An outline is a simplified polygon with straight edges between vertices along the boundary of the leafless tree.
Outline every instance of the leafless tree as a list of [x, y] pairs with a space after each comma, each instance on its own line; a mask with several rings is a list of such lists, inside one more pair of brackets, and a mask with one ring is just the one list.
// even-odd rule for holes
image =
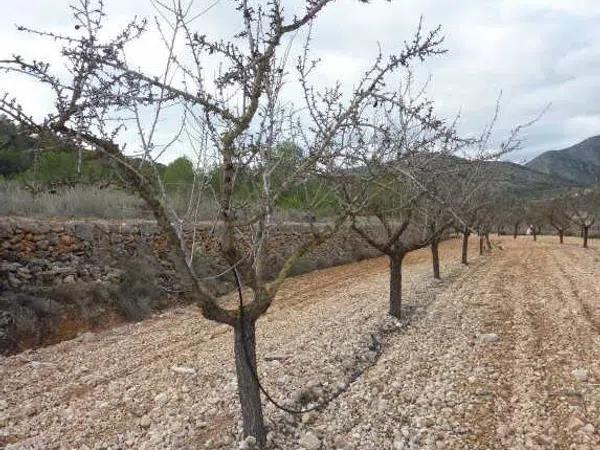
[[569, 199], [566, 211], [572, 223], [580, 229], [583, 242], [583, 248], [588, 248], [589, 231], [596, 221], [600, 196], [597, 190], [590, 188], [577, 190], [569, 194]]
[[[238, 12], [242, 29], [231, 39], [213, 41], [199, 31], [202, 14], [196, 14], [191, 1], [152, 1], [157, 11], [155, 26], [164, 44], [165, 61], [160, 74], [150, 73], [129, 63], [128, 52], [131, 42], [144, 39], [149, 25], [145, 20], [134, 20], [113, 38], [106, 38], [103, 28], [106, 14], [101, 0], [81, 0], [73, 5], [75, 33], [69, 36], [24, 28], [20, 29], [61, 43], [67, 75], [53, 68], [40, 57], [32, 61], [16, 56], [0, 61], [1, 68], [29, 76], [54, 92], [55, 109], [42, 120], [35, 120], [22, 109], [17, 101], [5, 94], [0, 103], [0, 110], [35, 133], [100, 152], [118, 163], [129, 186], [144, 199], [170, 243], [178, 272], [189, 288], [187, 295], [200, 307], [205, 318], [229, 325], [234, 329], [235, 362], [245, 435], [254, 436], [262, 447], [266, 437], [256, 365], [255, 323], [266, 311], [296, 261], [336, 232], [345, 220], [348, 209], [336, 215], [323, 227], [308, 223], [309, 237], [295, 247], [271, 279], [267, 275], [267, 249], [274, 225], [274, 218], [284, 194], [310, 180], [342, 172], [348, 160], [348, 144], [369, 122], [372, 105], [395, 97], [386, 92], [386, 80], [401, 68], [441, 51], [439, 29], [424, 34], [421, 26], [398, 54], [387, 56], [379, 53], [348, 94], [341, 84], [321, 90], [311, 81], [317, 64], [311, 57], [310, 31], [315, 19], [333, 0], [307, 0], [303, 9], [286, 17], [280, 0], [261, 2], [237, 0], [229, 8]], [[185, 239], [185, 217], [179, 217], [169, 205], [154, 165], [169, 147], [180, 144], [190, 127], [206, 129], [210, 143], [202, 151], [209, 152], [219, 173], [218, 187], [211, 192], [216, 206], [215, 229], [219, 231], [220, 254], [240, 286], [239, 306], [233, 309], [222, 305], [205, 281], [195, 274], [190, 248]], [[307, 38], [295, 68], [306, 106], [300, 110], [289, 104], [284, 95], [290, 82], [289, 58], [292, 38], [302, 30]], [[278, 149], [290, 140], [303, 150], [302, 158], [283, 179], [274, 180], [279, 166]], [[395, 272], [405, 249], [395, 238], [407, 229], [402, 218], [398, 230], [389, 228], [388, 242], [382, 248], [394, 255]], [[127, 129], [137, 130], [138, 149], [126, 151]], [[253, 195], [242, 195], [243, 180], [253, 184]], [[243, 303], [242, 286], [251, 292], [251, 301]], [[207, 67], [214, 68], [215, 76], [209, 77]], [[176, 115], [176, 126], [166, 127]], [[173, 136], [160, 142], [165, 133]]]
[[527, 203], [525, 213], [525, 219], [531, 233], [534, 241], [537, 241], [537, 238], [542, 232], [543, 227], [546, 222], [547, 218], [544, 213], [544, 209], [542, 204], [540, 200], [532, 200]]
[[380, 103], [366, 131], [358, 139], [353, 150], [356, 168], [335, 179], [341, 203], [351, 216], [351, 228], [370, 245], [388, 257], [390, 262], [389, 314], [400, 319], [402, 308], [402, 262], [407, 253], [429, 245], [438, 238], [451, 222], [441, 216], [435, 217], [433, 209], [425, 206], [436, 200], [432, 182], [435, 178], [436, 162], [447, 157], [457, 140], [452, 124], [447, 124], [434, 116], [432, 103], [424, 97], [422, 89], [413, 95], [411, 74], [407, 73], [402, 87], [394, 97]]
[[546, 201], [541, 205], [544, 209], [544, 213], [548, 223], [551, 227], [555, 229], [558, 235], [560, 244], [564, 244], [564, 237], [565, 233], [569, 228], [571, 224], [570, 218], [567, 212], [569, 203], [568, 197], [564, 195], [560, 195]]

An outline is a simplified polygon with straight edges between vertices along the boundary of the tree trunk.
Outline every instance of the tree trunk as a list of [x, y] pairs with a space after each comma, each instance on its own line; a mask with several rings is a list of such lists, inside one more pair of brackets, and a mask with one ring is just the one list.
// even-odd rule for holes
[[241, 325], [237, 325], [234, 329], [235, 340], [234, 349], [239, 396], [243, 420], [244, 435], [255, 437], [260, 448], [264, 447], [267, 433], [264, 424], [260, 392], [256, 374], [256, 355], [255, 324], [253, 321], [245, 320], [243, 330]]
[[537, 232], [535, 227], [531, 227], [533, 238], [534, 241], [537, 241]]
[[563, 244], [564, 242], [564, 230], [560, 229], [559, 232], [559, 240], [560, 244]]
[[513, 234], [513, 238], [516, 239], [517, 239], [518, 235], [519, 223], [516, 223], [514, 226]]
[[399, 319], [401, 318], [402, 290], [402, 263], [404, 254], [389, 256], [390, 262], [390, 306], [389, 311], [390, 315]]
[[584, 225], [582, 232], [583, 230], [583, 248], [588, 248], [588, 243], [589, 227], [585, 226]]
[[468, 244], [470, 232], [466, 231], [463, 232], [462, 253], [462, 261], [461, 259], [462, 264], [467, 265], [468, 263]]
[[492, 250], [492, 247], [489, 235], [489, 233], [486, 233], [484, 237], [485, 237], [485, 242], [487, 250], [490, 251]]
[[439, 244], [438, 242], [434, 240], [431, 245], [432, 259], [433, 271], [433, 275], [434, 279], [441, 279], [440, 273], [439, 250]]
[[483, 234], [479, 234], [479, 252], [480, 256], [483, 255], [484, 251], [484, 238]]

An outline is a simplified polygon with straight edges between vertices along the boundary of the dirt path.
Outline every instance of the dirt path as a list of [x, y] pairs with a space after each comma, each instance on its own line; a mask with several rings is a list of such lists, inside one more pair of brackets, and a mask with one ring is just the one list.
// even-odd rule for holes
[[[458, 263], [459, 243], [453, 240], [442, 247], [443, 282], [432, 282], [428, 250], [414, 253], [407, 262], [405, 284], [406, 310], [412, 313], [409, 323], [397, 329], [386, 317], [387, 261], [380, 259], [324, 270], [290, 280], [265, 318], [260, 321], [258, 335], [261, 377], [271, 392], [284, 403], [307, 386], [340, 383], [367, 335], [386, 326], [394, 330], [385, 336], [383, 356], [339, 398], [322, 411], [295, 419], [267, 405], [264, 411], [272, 431], [272, 448], [296, 449], [308, 432], [318, 438], [323, 449], [600, 449], [600, 294], [600, 252], [580, 249], [573, 240], [561, 247], [550, 237], [536, 243], [505, 238], [501, 243], [503, 248], [463, 269]], [[203, 321], [194, 308], [174, 310], [154, 319], [0, 360], [0, 443], [10, 448], [111, 448], [186, 448], [238, 448], [239, 430], [230, 329]], [[180, 373], [191, 368], [196, 373]]]

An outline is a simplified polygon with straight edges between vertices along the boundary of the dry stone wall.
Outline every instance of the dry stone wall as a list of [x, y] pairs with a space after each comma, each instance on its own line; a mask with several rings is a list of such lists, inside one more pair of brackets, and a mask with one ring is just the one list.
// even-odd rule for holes
[[[0, 353], [14, 352], [24, 348], [75, 337], [83, 331], [96, 330], [127, 320], [142, 320], [153, 311], [181, 302], [186, 288], [180, 283], [170, 261], [166, 240], [154, 222], [141, 220], [123, 222], [92, 220], [38, 220], [9, 217], [0, 219]], [[376, 252], [349, 230], [345, 230], [299, 261], [294, 270], [296, 274], [376, 256]], [[213, 277], [227, 268], [219, 259], [217, 231], [207, 225], [197, 228], [195, 235], [196, 244], [203, 249], [195, 257], [195, 267], [200, 276], [209, 278], [213, 289], [221, 295], [234, 288], [228, 277]], [[301, 224], [285, 224], [274, 230], [267, 249], [269, 270], [273, 275], [298, 242], [308, 238], [307, 227]], [[191, 241], [192, 232], [185, 234]]]

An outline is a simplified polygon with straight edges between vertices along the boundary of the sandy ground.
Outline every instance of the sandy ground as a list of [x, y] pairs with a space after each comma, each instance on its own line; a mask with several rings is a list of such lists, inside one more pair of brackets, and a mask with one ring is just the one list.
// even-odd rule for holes
[[[459, 263], [459, 241], [449, 241], [442, 246], [443, 282], [432, 282], [428, 249], [413, 254], [406, 261], [404, 281], [407, 323], [391, 325], [393, 331], [382, 336], [383, 355], [337, 399], [318, 412], [295, 417], [264, 405], [272, 449], [380, 449], [600, 449], [600, 254], [597, 249], [582, 250], [574, 238], [561, 247], [555, 238], [545, 237], [535, 243], [524, 237], [495, 239], [501, 248], [463, 268]], [[132, 448], [223, 449], [238, 448], [241, 436], [232, 355], [232, 333], [226, 326], [209, 323], [192, 307], [173, 310], [142, 323], [129, 325], [0, 360], [0, 445], [10, 449], [109, 449]], [[326, 387], [343, 382], [356, 356], [361, 354], [366, 335], [391, 329], [387, 313], [387, 261], [377, 259], [311, 273], [288, 281], [269, 313], [258, 323], [259, 371], [265, 385], [279, 401], [288, 402], [308, 385]], [[470, 253], [475, 256], [475, 238]]]

